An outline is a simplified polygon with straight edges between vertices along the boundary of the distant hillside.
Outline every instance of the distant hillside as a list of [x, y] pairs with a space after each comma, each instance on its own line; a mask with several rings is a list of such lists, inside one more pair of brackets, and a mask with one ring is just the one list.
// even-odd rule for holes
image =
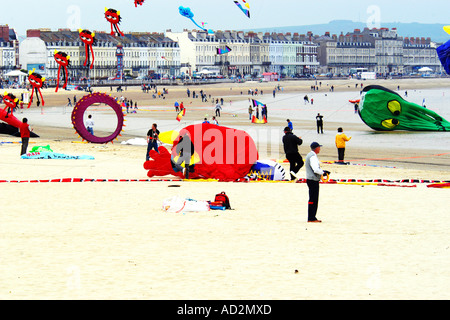
[[[359, 29], [363, 30], [367, 25], [361, 22], [356, 22], [348, 20], [334, 20], [327, 24], [323, 24], [299, 26], [282, 27], [254, 29], [251, 31], [260, 32], [274, 32], [285, 33], [287, 32], [305, 34], [310, 31], [316, 34], [322, 35], [326, 32], [339, 35], [343, 31], [345, 33], [354, 31], [354, 29]], [[383, 23], [380, 27], [391, 28], [397, 28], [398, 34], [403, 37], [430, 37], [434, 42], [443, 43], [450, 40], [450, 36], [442, 30], [444, 25], [440, 24], [405, 23], [398, 23], [394, 22], [392, 23]]]

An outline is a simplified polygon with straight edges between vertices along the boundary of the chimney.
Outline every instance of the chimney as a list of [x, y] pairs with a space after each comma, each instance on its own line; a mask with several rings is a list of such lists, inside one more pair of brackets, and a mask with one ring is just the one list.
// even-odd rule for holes
[[0, 35], [3, 39], [4, 41], [9, 42], [9, 26], [7, 25], [4, 25], [0, 26]]
[[41, 31], [37, 29], [29, 29], [31, 30], [27, 30], [27, 37], [30, 38], [35, 37], [40, 38], [41, 36]]

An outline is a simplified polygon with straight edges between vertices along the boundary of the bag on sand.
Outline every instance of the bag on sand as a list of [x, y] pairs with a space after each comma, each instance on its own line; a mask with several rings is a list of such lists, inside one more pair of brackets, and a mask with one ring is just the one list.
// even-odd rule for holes
[[218, 193], [215, 197], [214, 203], [216, 206], [220, 204], [228, 210], [229, 209], [231, 209], [230, 202], [228, 197], [225, 192]]

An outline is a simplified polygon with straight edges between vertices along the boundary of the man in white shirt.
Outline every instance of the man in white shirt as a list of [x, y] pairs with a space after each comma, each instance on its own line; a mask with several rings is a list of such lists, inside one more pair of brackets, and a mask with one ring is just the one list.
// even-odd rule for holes
[[94, 128], [94, 121], [92, 119], [92, 115], [89, 115], [87, 120], [86, 123], [86, 127], [88, 132], [92, 135], [94, 135], [93, 126]]
[[318, 207], [319, 195], [319, 185], [322, 175], [326, 175], [330, 173], [321, 169], [319, 160], [317, 156], [320, 152], [322, 145], [314, 141], [311, 145], [311, 151], [306, 157], [305, 164], [307, 184], [309, 189], [308, 216], [308, 222], [315, 223], [319, 223], [323, 221], [317, 219], [316, 215]]
[[216, 118], [218, 115], [218, 117], [222, 116], [220, 114], [220, 111], [222, 108], [220, 104], [216, 104], [215, 111]]

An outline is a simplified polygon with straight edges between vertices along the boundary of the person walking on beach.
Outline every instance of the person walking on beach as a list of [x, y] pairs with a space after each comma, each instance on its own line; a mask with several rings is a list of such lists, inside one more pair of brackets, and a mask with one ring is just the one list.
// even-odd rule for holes
[[178, 114], [180, 112], [179, 105], [179, 104], [176, 100], [174, 104], [175, 110]]
[[158, 148], [158, 143], [160, 131], [157, 129], [157, 125], [155, 122], [152, 126], [152, 128], [148, 131], [147, 136], [147, 141], [148, 145], [146, 157], [146, 161], [149, 161], [150, 157], [149, 155], [150, 151], [154, 149], [155, 151], [159, 153]]
[[72, 107], [72, 103], [70, 98], [68, 98], [68, 102], [67, 106], [70, 107]]
[[318, 208], [319, 196], [319, 185], [322, 175], [329, 175], [330, 173], [321, 169], [319, 160], [317, 155], [320, 153], [322, 145], [316, 142], [313, 142], [310, 147], [311, 147], [311, 151], [306, 157], [305, 164], [307, 184], [309, 190], [308, 213], [308, 223], [321, 223], [322, 221], [317, 219], [316, 216]]
[[219, 117], [220, 117], [220, 111], [222, 108], [220, 104], [218, 102], [215, 107], [215, 115]]
[[290, 164], [291, 181], [296, 180], [296, 175], [304, 165], [304, 162], [298, 150], [298, 146], [302, 145], [303, 141], [302, 139], [293, 134], [290, 128], [286, 127], [284, 130], [285, 135], [282, 140], [286, 157]]
[[92, 115], [88, 115], [88, 119], [86, 121], [86, 126], [87, 130], [90, 134], [94, 135], [93, 126], [94, 128], [94, 121], [92, 119]]
[[318, 134], [323, 134], [323, 117], [319, 112], [316, 117], [317, 131]]
[[306, 106], [307, 102], [309, 105], [309, 99], [307, 95], [305, 95], [304, 98], [304, 103]]
[[27, 150], [31, 133], [33, 130], [33, 129], [29, 127], [27, 118], [23, 118], [22, 123], [19, 128], [22, 142], [21, 153], [21, 155], [23, 155], [27, 153]]
[[340, 162], [344, 162], [345, 152], [346, 142], [350, 141], [352, 137], [347, 137], [345, 133], [343, 133], [343, 128], [338, 128], [338, 133], [336, 136], [335, 143], [338, 150], [338, 161]]

